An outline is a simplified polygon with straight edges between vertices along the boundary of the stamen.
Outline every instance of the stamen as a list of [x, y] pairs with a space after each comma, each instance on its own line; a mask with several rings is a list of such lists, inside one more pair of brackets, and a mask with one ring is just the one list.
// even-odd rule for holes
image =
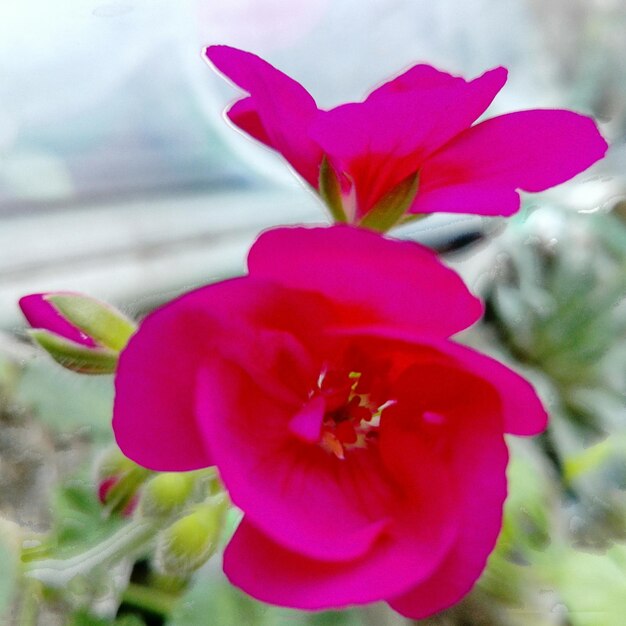
[[[325, 409], [319, 442], [322, 448], [339, 459], [345, 459], [346, 453], [355, 448], [363, 448], [376, 444], [382, 411], [396, 402], [386, 398], [387, 378], [390, 367], [389, 363], [369, 358], [357, 351], [353, 350], [347, 352], [343, 359], [344, 367], [325, 367], [318, 378], [317, 390], [312, 391], [311, 397], [320, 397], [324, 399]], [[364, 364], [364, 368], [360, 369], [356, 363]]]

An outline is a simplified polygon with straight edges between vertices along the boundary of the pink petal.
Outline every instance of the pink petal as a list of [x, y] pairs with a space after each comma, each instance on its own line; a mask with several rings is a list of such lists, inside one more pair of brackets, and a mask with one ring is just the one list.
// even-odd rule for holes
[[367, 98], [369, 100], [375, 98], [388, 96], [388, 94], [431, 89], [446, 85], [452, 83], [466, 82], [461, 78], [452, 75], [425, 64], [419, 64], [410, 68], [393, 79], [387, 81], [370, 93]]
[[387, 192], [409, 175], [416, 172], [427, 157], [470, 125], [484, 112], [506, 80], [506, 69], [497, 68], [470, 82], [459, 79], [435, 81], [436, 87], [414, 89], [410, 91], [389, 88], [374, 92], [365, 102], [342, 105], [318, 117], [311, 128], [311, 135], [321, 146], [337, 170], [345, 173], [354, 183], [357, 193], [358, 216], [362, 216]]
[[[331, 561], [340, 561], [354, 558], [366, 552], [381, 534], [388, 522], [388, 496], [386, 488], [371, 458], [365, 454], [356, 454], [352, 463], [343, 463], [316, 445], [306, 444], [290, 432], [289, 424], [294, 412], [270, 399], [258, 388], [244, 371], [227, 363], [216, 363], [210, 368], [205, 368], [201, 375], [197, 399], [197, 412], [200, 427], [233, 502], [244, 511], [249, 520], [283, 546], [314, 558]], [[354, 484], [363, 476], [371, 477], [371, 487], [383, 495], [370, 494], [366, 511], [354, 506]]]
[[427, 189], [419, 192], [409, 212], [414, 213], [433, 213], [438, 212], [463, 213], [485, 215], [500, 215], [509, 216], [518, 211], [520, 206], [520, 196], [514, 189], [502, 187], [486, 181], [471, 181], [466, 183]]
[[608, 146], [590, 118], [566, 110], [532, 110], [503, 115], [478, 124], [461, 134], [426, 161], [421, 171], [420, 191], [411, 212], [430, 212], [436, 210], [460, 212], [476, 212], [488, 215], [508, 215], [518, 209], [513, 194], [518, 189], [535, 193], [566, 181], [584, 170], [604, 156]]
[[499, 392], [504, 423], [504, 429], [507, 433], [520, 436], [527, 436], [536, 435], [544, 431], [547, 425], [548, 415], [541, 401], [533, 387], [527, 380], [503, 364], [488, 356], [475, 351], [468, 347], [450, 342], [438, 342], [438, 347], [453, 357], [469, 372], [489, 382]]
[[479, 301], [469, 293], [459, 276], [441, 263], [433, 252], [415, 243], [390, 240], [370, 231], [346, 226], [335, 226], [328, 228], [283, 228], [267, 231], [261, 235], [250, 251], [248, 261], [250, 275], [270, 280], [293, 289], [306, 289], [322, 295], [342, 308], [345, 325], [356, 326], [385, 321], [406, 329], [448, 335], [467, 327], [478, 319], [483, 310]]
[[[427, 578], [447, 548], [450, 537], [429, 546], [425, 536], [420, 546], [409, 532], [399, 533], [392, 538], [381, 538], [369, 553], [362, 558], [340, 563], [316, 560], [286, 549], [258, 530], [245, 517], [224, 552], [224, 571], [232, 584], [261, 601], [288, 607], [309, 610], [340, 608], [350, 605], [379, 601], [406, 590], [414, 579]], [[426, 526], [430, 521], [426, 518], [421, 521]]]
[[478, 420], [468, 419], [457, 423], [457, 449], [450, 452], [450, 461], [459, 484], [458, 495], [459, 499], [460, 531], [456, 543], [438, 569], [424, 581], [408, 592], [388, 600], [393, 609], [412, 619], [421, 619], [449, 607], [468, 593], [484, 569], [488, 557], [493, 549], [502, 526], [502, 510], [507, 491], [505, 470], [508, 458], [507, 448], [498, 429], [498, 423], [481, 416]]
[[304, 441], [311, 443], [317, 443], [320, 438], [322, 425], [326, 409], [326, 404], [324, 400], [321, 396], [316, 396], [306, 403], [302, 409], [293, 417], [289, 421], [289, 430]]
[[[262, 601], [304, 609], [320, 609], [381, 600], [410, 589], [417, 581], [426, 580], [439, 565], [457, 536], [457, 496], [448, 479], [446, 464], [413, 434], [404, 432], [399, 440], [391, 432], [382, 445], [387, 447], [387, 455], [403, 465], [402, 482], [395, 482], [395, 502], [389, 504], [389, 512], [394, 514], [393, 520], [361, 556], [344, 562], [332, 562], [310, 558], [308, 553], [291, 551], [278, 544], [247, 515], [225, 551], [224, 569], [231, 582]], [[352, 489], [358, 489], [361, 498], [378, 489], [376, 474], [364, 473], [353, 476]], [[343, 509], [333, 509], [335, 521], [328, 526], [315, 514], [327, 532], [334, 532], [336, 524], [342, 524]], [[394, 476], [401, 479], [396, 466]]]
[[32, 328], [47, 330], [79, 344], [89, 347], [96, 347], [97, 344], [91, 338], [69, 322], [47, 301], [46, 297], [53, 294], [40, 293], [38, 294], [32, 294], [22, 297], [19, 301], [19, 305], [25, 317]]
[[[197, 424], [194, 405], [197, 373], [206, 361], [226, 359], [244, 363], [269, 393], [283, 401], [292, 401], [303, 394], [303, 379], [308, 379], [311, 364], [290, 330], [299, 325], [310, 325], [309, 313], [318, 319], [321, 315], [318, 309], [301, 294], [282, 308], [295, 314], [292, 319], [284, 319], [273, 307], [290, 294], [246, 277], [223, 282], [191, 292], [161, 308], [146, 318], [121, 355], [115, 382], [116, 388], [113, 425], [116, 438], [123, 452], [141, 465], [160, 471], [184, 471], [208, 466], [213, 462], [206, 450]], [[282, 378], [272, 377], [272, 364], [284, 362], [286, 374]], [[272, 324], [281, 329], [273, 332]]]
[[256, 109], [256, 106], [253, 98], [249, 97], [237, 101], [228, 109], [227, 115], [233, 123], [250, 136], [271, 148], [275, 148], [270, 137], [264, 127], [260, 117]]
[[[370, 342], [374, 342], [376, 337], [381, 341], [396, 340], [409, 346], [417, 347], [423, 352], [429, 348], [438, 351], [444, 362], [450, 357], [467, 372], [489, 383], [499, 393], [504, 432], [520, 436], [529, 436], [541, 433], [547, 426], [548, 415], [532, 385], [520, 375], [501, 363], [468, 347], [449, 340], [437, 338], [431, 335], [419, 334], [396, 327], [381, 325], [349, 328], [343, 327], [327, 328], [328, 332], [340, 337], [368, 337]], [[431, 353], [428, 358], [435, 359]]]
[[[250, 128], [255, 136], [281, 153], [301, 176], [317, 189], [322, 152], [317, 143], [310, 138], [308, 128], [318, 114], [318, 109], [313, 99], [301, 85], [257, 56], [234, 48], [221, 46], [209, 46], [205, 51], [206, 56], [216, 69], [250, 95], [245, 106], [246, 115], [242, 120], [240, 108], [230, 112], [231, 119], [236, 123], [243, 121], [242, 130], [247, 132]], [[255, 111], [257, 118], [251, 117]], [[264, 129], [264, 134], [260, 133], [260, 128]]]

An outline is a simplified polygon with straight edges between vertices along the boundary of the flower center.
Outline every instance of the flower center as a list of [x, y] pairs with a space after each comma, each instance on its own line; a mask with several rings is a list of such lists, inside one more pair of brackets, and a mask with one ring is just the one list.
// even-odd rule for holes
[[349, 368], [339, 369], [326, 368], [320, 375], [317, 388], [312, 394], [321, 396], [324, 400], [326, 408], [322, 424], [320, 443], [323, 449], [343, 460], [348, 450], [367, 447], [377, 441], [382, 410], [394, 403], [386, 397], [386, 368], [382, 366], [380, 370], [369, 368], [365, 371], [357, 371]]

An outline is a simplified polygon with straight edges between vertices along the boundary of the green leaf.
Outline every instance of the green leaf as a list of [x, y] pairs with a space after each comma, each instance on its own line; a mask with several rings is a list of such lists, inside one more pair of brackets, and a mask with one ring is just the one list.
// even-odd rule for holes
[[46, 300], [52, 304], [64, 318], [92, 338], [106, 347], [116, 351], [123, 349], [136, 329], [135, 324], [118, 310], [107, 304], [87, 296], [70, 294], [47, 295]]
[[30, 337], [62, 366], [76, 372], [86, 374], [109, 374], [114, 373], [117, 365], [117, 354], [108, 348], [91, 348], [66, 339], [48, 331], [40, 329], [28, 330]]
[[330, 164], [326, 156], [324, 156], [320, 167], [319, 186], [319, 193], [329, 209], [332, 216], [336, 222], [345, 223], [348, 221], [344, 210], [340, 183], [336, 174], [333, 168]]
[[376, 205], [364, 216], [360, 223], [361, 226], [383, 233], [389, 230], [400, 222], [415, 199], [419, 186], [419, 172], [411, 175], [403, 180], [378, 201]]

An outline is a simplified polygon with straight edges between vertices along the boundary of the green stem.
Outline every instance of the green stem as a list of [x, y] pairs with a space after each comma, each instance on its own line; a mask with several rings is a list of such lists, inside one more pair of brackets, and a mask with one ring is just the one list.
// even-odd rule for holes
[[122, 596], [122, 601], [125, 603], [148, 612], [157, 614], [165, 617], [171, 615], [178, 601], [178, 596], [171, 593], [159, 590], [153, 587], [149, 587], [133, 583], [129, 583]]
[[46, 559], [32, 561], [25, 566], [25, 575], [38, 580], [52, 588], [64, 588], [75, 576], [89, 574], [93, 569], [108, 563], [112, 563], [133, 555], [146, 547], [153, 538], [158, 529], [154, 521], [142, 519], [132, 521], [105, 540], [82, 553], [66, 559]]
[[36, 626], [38, 621], [39, 611], [39, 605], [41, 598], [41, 582], [28, 578], [23, 587], [19, 621], [20, 626]]

